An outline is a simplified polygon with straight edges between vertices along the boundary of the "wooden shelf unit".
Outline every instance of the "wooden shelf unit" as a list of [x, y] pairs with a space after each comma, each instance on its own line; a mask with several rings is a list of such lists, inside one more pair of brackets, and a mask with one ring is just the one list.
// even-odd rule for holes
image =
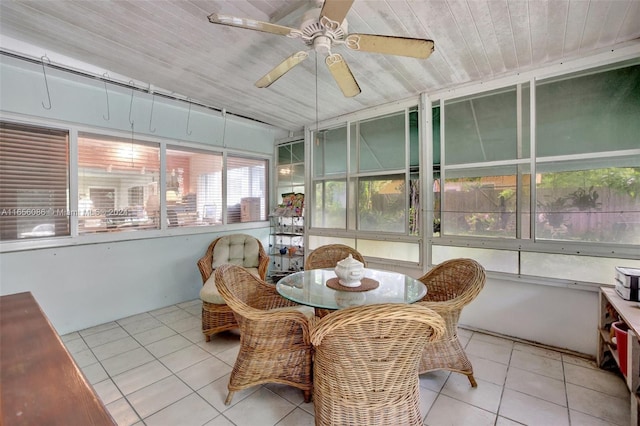
[[619, 367], [620, 365], [620, 356], [617, 346], [612, 343], [610, 337], [610, 328], [615, 319], [610, 316], [607, 307], [608, 303], [617, 312], [619, 319], [625, 322], [629, 328], [627, 338], [627, 351], [626, 355], [627, 365], [626, 383], [630, 393], [630, 425], [638, 426], [638, 408], [640, 404], [640, 397], [637, 392], [640, 385], [640, 343], [639, 339], [640, 333], [640, 302], [625, 301], [616, 293], [614, 287], [601, 287], [599, 294], [598, 344], [596, 357], [598, 366], [602, 367], [605, 360], [605, 353], [610, 353]]

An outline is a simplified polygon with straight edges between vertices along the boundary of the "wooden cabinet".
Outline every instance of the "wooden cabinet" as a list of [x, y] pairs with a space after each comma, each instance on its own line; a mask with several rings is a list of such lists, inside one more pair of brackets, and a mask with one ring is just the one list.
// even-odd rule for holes
[[2, 338], [0, 349], [0, 425], [115, 425], [115, 422], [78, 367], [30, 292], [0, 296], [0, 334]]
[[[638, 388], [640, 384], [640, 343], [638, 339], [640, 335], [640, 302], [625, 301], [610, 287], [601, 287], [599, 295], [599, 309], [597, 363], [601, 368], [605, 362], [607, 354], [611, 354], [616, 363], [620, 366], [620, 357], [626, 355], [626, 363], [627, 367], [626, 382], [630, 395], [631, 426], [638, 426], [638, 408], [640, 401], [638, 394]], [[620, 354], [617, 345], [611, 342], [611, 324], [618, 320], [624, 321], [629, 328], [627, 336], [626, 354]]]

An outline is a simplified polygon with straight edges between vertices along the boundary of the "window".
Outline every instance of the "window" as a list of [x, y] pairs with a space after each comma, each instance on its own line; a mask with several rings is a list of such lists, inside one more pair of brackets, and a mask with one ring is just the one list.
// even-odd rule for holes
[[128, 231], [143, 229], [159, 229], [159, 223], [159, 145], [92, 134], [81, 133], [78, 137], [78, 234], [89, 234], [101, 232]]
[[[434, 189], [435, 217], [441, 211], [441, 235], [453, 238], [433, 240], [432, 259], [435, 264], [448, 258], [472, 255], [482, 259], [485, 266], [494, 271], [609, 283], [600, 269], [606, 265], [617, 264], [640, 243], [640, 119], [640, 65], [636, 61], [536, 82], [535, 91], [530, 91], [528, 83], [459, 99], [446, 100], [434, 109], [434, 138], [444, 131], [444, 150], [440, 153], [434, 149], [436, 182]], [[535, 105], [535, 140], [531, 140], [530, 104]], [[603, 260], [594, 262], [593, 253], [598, 253]]]
[[640, 244], [640, 145], [638, 137], [640, 133], [640, 64], [622, 68], [575, 77], [540, 82], [536, 88], [537, 135], [536, 218], [536, 239], [561, 240], [603, 243]]
[[221, 224], [222, 200], [222, 173], [223, 165], [222, 154], [203, 151], [173, 146], [168, 146], [166, 155], [167, 167], [166, 173], [167, 209], [167, 219], [170, 226], [191, 226], [215, 224]]
[[227, 194], [227, 223], [234, 223], [266, 220], [267, 196], [267, 168], [268, 164], [267, 160], [255, 159], [232, 156], [227, 156], [227, 176], [226, 180]]
[[67, 131], [42, 128], [1, 122], [0, 127], [0, 240], [4, 241], [69, 235], [70, 231], [68, 194], [69, 190], [69, 139]]

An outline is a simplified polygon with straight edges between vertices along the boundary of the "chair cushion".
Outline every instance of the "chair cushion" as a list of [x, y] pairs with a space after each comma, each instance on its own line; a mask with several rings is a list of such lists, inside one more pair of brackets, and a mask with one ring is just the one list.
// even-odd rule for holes
[[212, 264], [213, 270], [224, 264], [232, 264], [248, 268], [257, 268], [259, 265], [259, 247], [258, 240], [254, 237], [242, 234], [232, 235], [221, 237], [214, 247]]
[[[200, 291], [200, 297], [202, 301], [214, 304], [225, 304], [225, 301], [218, 291], [218, 290], [215, 284], [215, 273], [212, 273], [208, 280], [204, 284]], [[248, 272], [249, 272], [255, 276], [259, 278], [259, 273], [257, 268], [246, 268]]]

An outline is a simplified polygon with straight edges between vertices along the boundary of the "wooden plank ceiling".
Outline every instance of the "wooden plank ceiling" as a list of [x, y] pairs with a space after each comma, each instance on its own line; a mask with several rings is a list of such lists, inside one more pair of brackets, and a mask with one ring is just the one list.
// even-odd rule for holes
[[[436, 51], [425, 60], [353, 51], [339, 45], [332, 50], [344, 56], [362, 90], [361, 95], [345, 99], [329, 74], [322, 56], [316, 68], [315, 53], [267, 89], [257, 89], [253, 83], [292, 53], [307, 49], [302, 40], [208, 23], [207, 16], [215, 12], [297, 27], [303, 12], [315, 4], [313, 0], [120, 0], [116, 1], [60, 0], [1, 0], [0, 5], [0, 34], [39, 47], [55, 61], [53, 52], [99, 67], [112, 75], [118, 74], [200, 103], [290, 130], [298, 130], [316, 120], [316, 83], [317, 91], [318, 118], [322, 120], [377, 105], [476, 81], [482, 81], [609, 49], [640, 38], [640, 2], [636, 0], [356, 0], [347, 16], [349, 33], [367, 33], [433, 39]], [[0, 38], [2, 49], [9, 50]]]

